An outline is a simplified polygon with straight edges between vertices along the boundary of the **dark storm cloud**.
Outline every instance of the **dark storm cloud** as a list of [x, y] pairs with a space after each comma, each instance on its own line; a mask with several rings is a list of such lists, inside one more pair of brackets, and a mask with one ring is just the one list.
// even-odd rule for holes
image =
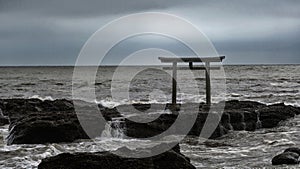
[[[124, 1], [116, 0], [98, 1], [100, 0], [90, 0], [86, 1], [80, 0], [0, 0], [0, 65], [29, 64], [74, 64], [77, 56], [85, 41], [99, 28], [110, 21], [126, 14], [138, 12], [155, 11], [168, 12], [186, 18], [198, 27], [212, 40], [219, 52], [228, 55], [227, 63], [275, 63], [300, 63], [299, 57], [300, 35], [300, 1], [296, 0], [287, 0], [283, 1], [279, 0], [255, 0], [251, 1], [247, 0], [228, 0], [224, 1], [214, 0], [207, 1], [195, 0], [184, 1], [180, 0], [128, 0]], [[128, 43], [125, 49], [130, 48], [131, 43]], [[284, 55], [285, 62], [282, 61], [281, 55]]]
[[168, 8], [174, 6], [186, 5], [193, 2], [189, 1], [175, 0], [170, 1], [154, 0], [99, 0], [38, 0], [9, 0], [11, 1], [4, 0], [0, 0], [0, 6], [1, 11], [8, 12], [18, 12], [22, 11], [28, 14], [36, 14], [48, 16], [71, 17], [86, 17], [106, 15], [111, 15], [129, 13], [134, 12], [154, 9], [155, 10]]
[[222, 1], [218, 0], [190, 0], [186, 1], [180, 0], [124, 0], [125, 1], [116, 0], [49, 0], [0, 0], [0, 12], [13, 12], [25, 14], [31, 14], [40, 16], [43, 15], [49, 17], [55, 16], [62, 17], [87, 17], [107, 15], [112, 15], [152, 10], [166, 9], [175, 7], [182, 8], [187, 8], [193, 11], [192, 7], [197, 7], [203, 11], [212, 11], [211, 16], [204, 16], [207, 17], [218, 16], [218, 12], [227, 11], [227, 15], [236, 18], [240, 13], [242, 18], [244, 14], [252, 15], [252, 17], [263, 14], [281, 17], [287, 16], [299, 18], [299, 0], [284, 0], [286, 1], [278, 0], [251, 0], [253, 1], [245, 0], [226, 0]]

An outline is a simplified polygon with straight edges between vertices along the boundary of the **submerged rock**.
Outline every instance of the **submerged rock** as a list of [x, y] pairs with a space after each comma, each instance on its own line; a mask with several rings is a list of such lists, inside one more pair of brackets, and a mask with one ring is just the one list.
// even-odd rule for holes
[[[152, 157], [144, 158], [126, 158], [115, 154], [111, 152], [82, 153], [76, 153], [72, 154], [68, 153], [64, 153], [56, 156], [47, 158], [42, 160], [38, 167], [40, 169], [65, 168], [63, 169], [80, 169], [84, 168], [93, 169], [107, 169], [111, 168], [126, 169], [130, 168], [133, 169], [177, 169], [181, 168], [188, 169], [196, 169], [185, 156], [176, 152], [172, 150], [168, 151], [163, 153]], [[126, 151], [126, 153], [136, 153], [134, 154], [144, 153], [141, 151], [132, 151], [126, 148], [122, 148], [116, 151], [122, 151], [122, 152]]]
[[[132, 105], [123, 105], [113, 108], [107, 108], [101, 105], [95, 105], [99, 109], [103, 117], [108, 121], [112, 121], [117, 118], [124, 120], [122, 126], [112, 125], [111, 128], [120, 127], [126, 136], [137, 138], [146, 138], [158, 135], [171, 128], [173, 134], [185, 134], [184, 129], [188, 128], [188, 134], [194, 136], [199, 136], [209, 114], [215, 120], [220, 121], [219, 124], [206, 124], [214, 133], [208, 137], [212, 139], [220, 137], [225, 134], [230, 130], [242, 130], [253, 131], [258, 128], [268, 128], [277, 126], [279, 122], [295, 116], [300, 113], [300, 108], [289, 106], [283, 104], [267, 105], [260, 103], [249, 101], [241, 101], [233, 100], [224, 102], [225, 108], [223, 114], [209, 112], [210, 107], [200, 104], [192, 103], [180, 105], [174, 109], [168, 105], [166, 106], [159, 104], [134, 104], [133, 107], [142, 112], [146, 112], [150, 107], [154, 108], [154, 112], [164, 112], [160, 114], [155, 114], [151, 113], [144, 115], [135, 114], [137, 119], [144, 118], [145, 123], [138, 123], [126, 118], [128, 114], [132, 116]], [[75, 113], [73, 101], [62, 99], [51, 101], [47, 100], [43, 101], [38, 99], [5, 99], [0, 101], [0, 107], [5, 115], [9, 116], [10, 124], [9, 129], [8, 144], [32, 144], [45, 143], [72, 142], [78, 139], [88, 139], [89, 137], [82, 128], [81, 124], [82, 120], [92, 129], [96, 128], [95, 122], [100, 115], [97, 109], [93, 109], [92, 103], [87, 103], [83, 101], [76, 101], [76, 105], [78, 105], [77, 112]], [[101, 132], [105, 129], [105, 124], [102, 126], [98, 126], [92, 134], [94, 137], [101, 136]], [[183, 121], [177, 126], [173, 127], [174, 122], [178, 119], [179, 112]], [[189, 129], [185, 122], [192, 118], [196, 119]], [[220, 104], [213, 104], [212, 107], [221, 107]], [[81, 115], [80, 123], [77, 115]], [[197, 113], [195, 117], [193, 113]]]
[[272, 165], [276, 165], [291, 164], [297, 164], [299, 163], [298, 158], [299, 158], [299, 154], [292, 152], [285, 152], [276, 156], [272, 159]]

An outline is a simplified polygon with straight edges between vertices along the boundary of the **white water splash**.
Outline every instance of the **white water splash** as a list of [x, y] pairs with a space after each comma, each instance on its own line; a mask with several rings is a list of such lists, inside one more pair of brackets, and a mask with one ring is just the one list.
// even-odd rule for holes
[[101, 137], [102, 138], [120, 138], [120, 139], [124, 138], [124, 122], [120, 120], [114, 120], [116, 121], [111, 121], [107, 122], [105, 126], [105, 130], [102, 132]]
[[42, 97], [38, 95], [34, 95], [28, 98], [31, 99], [39, 99], [43, 101], [47, 100], [54, 101], [55, 99], [50, 96], [48, 96]]

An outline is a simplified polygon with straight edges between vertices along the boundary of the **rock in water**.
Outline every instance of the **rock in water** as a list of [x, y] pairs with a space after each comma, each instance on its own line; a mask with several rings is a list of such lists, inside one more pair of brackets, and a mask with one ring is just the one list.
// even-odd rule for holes
[[260, 119], [262, 123], [262, 127], [265, 128], [271, 128], [277, 126], [280, 121], [286, 120], [295, 116], [296, 115], [300, 114], [300, 109], [295, 107], [289, 106], [287, 106], [283, 104], [275, 104], [273, 105], [267, 106], [260, 109], [259, 108], [260, 115]]
[[297, 164], [300, 162], [298, 161], [299, 155], [297, 153], [291, 152], [285, 152], [276, 156], [272, 159], [272, 165], [276, 165], [291, 164]]
[[0, 117], [0, 126], [3, 126], [9, 124], [9, 122], [8, 118], [2, 117]]
[[2, 111], [0, 107], [0, 126], [2, 126], [8, 124], [9, 124], [9, 122], [8, 117], [4, 116], [3, 112]]
[[72, 102], [65, 100], [47, 101], [43, 101], [36, 99], [14, 99], [10, 100], [6, 100], [5, 108], [11, 122], [9, 126], [10, 132], [7, 139], [7, 144], [38, 144], [49, 143], [68, 142], [72, 142], [77, 139], [85, 139], [89, 138], [84, 131], [81, 126], [74, 111], [72, 106]]
[[[68, 142], [72, 142], [78, 139], [87, 139], [89, 138], [81, 126], [81, 124], [86, 124], [92, 131], [89, 136], [100, 137], [102, 132], [105, 128], [105, 124], [99, 126], [97, 120], [99, 117], [99, 111], [94, 108], [91, 104], [81, 101], [76, 101], [79, 105], [79, 111], [75, 112], [73, 102], [69, 100], [62, 99], [51, 101], [47, 100], [43, 101], [38, 99], [0, 99], [0, 107], [5, 115], [9, 117], [10, 127], [9, 125], [10, 132], [8, 138], [8, 144], [30, 144]], [[146, 138], [158, 135], [169, 129], [175, 134], [184, 135], [188, 132], [188, 135], [197, 136], [201, 133], [209, 113], [209, 107], [202, 104], [188, 103], [174, 110], [167, 106], [160, 104], [134, 104], [133, 106], [140, 111], [144, 111], [148, 110], [150, 106], [154, 108], [154, 112], [161, 112], [163, 106], [169, 113], [160, 114], [158, 118], [156, 114], [149, 114], [146, 116], [138, 116], [135, 118], [145, 118], [146, 123], [138, 123], [125, 118], [123, 115], [132, 115], [132, 105], [121, 105], [116, 108], [108, 108], [98, 105], [104, 118], [109, 122], [116, 118], [120, 118], [125, 119], [122, 130], [126, 136], [137, 138]], [[293, 117], [297, 114], [300, 114], [300, 108], [289, 106], [283, 104], [267, 105], [250, 101], [239, 101], [235, 100], [231, 101], [221, 102], [226, 105], [222, 117], [220, 113], [211, 113], [212, 119], [220, 119], [220, 123], [216, 125], [212, 134], [209, 138], [214, 139], [228, 133], [229, 130], [242, 130], [253, 131], [257, 128], [265, 128], [276, 127], [280, 121]], [[187, 127], [185, 120], [195, 118], [195, 122], [192, 127]], [[174, 122], [178, 119], [179, 109], [182, 121], [179, 125], [174, 126]], [[0, 124], [7, 124], [8, 120], [0, 116]], [[78, 117], [79, 114], [84, 116], [79, 123]], [[216, 103], [211, 106], [222, 107]], [[196, 116], [192, 115], [197, 112]], [[119, 113], [120, 107], [122, 111]], [[84, 123], [80, 123], [84, 119]]]
[[[122, 157], [110, 152], [85, 153], [77, 153], [73, 154], [65, 153], [52, 157], [47, 158], [42, 160], [38, 167], [40, 169], [51, 169], [55, 168], [74, 169], [80, 169], [84, 168], [89, 169], [130, 169], [178, 169], [182, 168], [187, 169], [196, 169], [189, 161], [186, 157], [172, 150], [166, 152], [152, 157], [144, 158], [128, 158]], [[139, 152], [133, 151], [130, 153], [141, 153]], [[130, 152], [131, 150], [126, 149]]]
[[300, 148], [294, 147], [290, 147], [292, 148], [288, 148], [283, 152], [292, 152], [297, 153], [300, 157]]

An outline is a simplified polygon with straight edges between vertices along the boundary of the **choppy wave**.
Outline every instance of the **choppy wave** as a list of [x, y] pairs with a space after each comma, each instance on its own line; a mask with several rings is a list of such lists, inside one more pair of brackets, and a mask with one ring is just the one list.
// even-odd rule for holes
[[52, 100], [50, 101], [56, 100], [50, 96], [48, 96], [42, 97], [38, 95], [34, 95], [28, 98], [31, 99], [39, 99], [43, 101], [48, 100]]
[[[299, 86], [300, 76], [299, 71], [300, 65], [277, 65], [275, 66], [224, 66], [226, 77], [226, 81], [227, 91], [213, 91], [213, 102], [217, 102], [222, 100], [235, 99], [245, 99], [267, 103], [278, 102], [285, 102], [289, 104], [299, 104], [300, 84]], [[37, 98], [43, 100], [49, 100], [66, 98], [67, 99], [72, 99], [72, 79], [73, 67], [64, 67], [46, 68], [40, 67], [27, 69], [14, 67], [15, 68], [1, 68], [0, 75], [1, 78], [0, 87], [1, 98]], [[130, 86], [130, 99], [125, 100], [111, 99], [111, 80], [115, 67], [100, 67], [94, 84], [90, 85], [85, 81], [76, 80], [75, 90], [82, 90], [84, 95], [86, 90], [90, 90], [90, 87], [95, 87], [96, 95], [98, 102], [109, 107], [113, 107], [121, 104], [142, 103], [146, 102], [151, 103], [166, 103], [171, 101], [171, 78], [164, 73], [152, 70], [134, 79]], [[191, 102], [205, 102], [205, 81], [202, 73], [198, 74], [196, 77], [200, 93], [196, 94], [191, 86], [192, 79], [187, 78], [186, 73], [188, 73], [183, 70], [178, 71], [178, 81], [185, 92], [178, 91], [178, 103]], [[127, 80], [124, 76], [124, 79], [120, 79], [116, 81], [121, 89], [126, 87]], [[163, 97], [160, 95], [149, 97], [152, 90], [158, 90], [163, 92], [165, 96]], [[137, 68], [129, 67], [127, 71], [133, 71]], [[212, 76], [219, 76], [212, 70]], [[219, 83], [218, 78], [216, 78], [216, 83], [212, 83], [212, 85]], [[220, 92], [226, 92], [228, 95], [221, 95]], [[84, 101], [95, 102], [94, 100], [86, 100]]]
[[[197, 138], [189, 138], [181, 144], [181, 149], [184, 154], [191, 158], [193, 164], [199, 168], [248, 168], [255, 168], [270, 167], [270, 158], [287, 147], [300, 144], [300, 117], [298, 116], [284, 123], [280, 127], [272, 129], [263, 129], [253, 132], [239, 131], [233, 131], [219, 140], [210, 140], [210, 142], [217, 142], [219, 146], [215, 147], [209, 146], [210, 143], [197, 144]], [[299, 75], [300, 65], [280, 66], [225, 66], [227, 94], [222, 94], [214, 91], [213, 102], [217, 102], [225, 100], [247, 100], [256, 101], [267, 104], [282, 103], [300, 107], [300, 73]], [[72, 99], [72, 68], [40, 68], [23, 69], [21, 68], [0, 68], [0, 88], [1, 98], [32, 98], [44, 100], [64, 99]], [[0, 168], [36, 168], [41, 159], [64, 152], [97, 151], [101, 151], [115, 149], [123, 145], [133, 148], [137, 145], [144, 146], [150, 146], [155, 143], [137, 140], [129, 140], [118, 138], [99, 138], [93, 141], [89, 140], [79, 140], [75, 143], [63, 144], [31, 145], [17, 145], [7, 146], [4, 139], [8, 133], [8, 126], [0, 127]], [[103, 68], [99, 68], [99, 76], [95, 83], [97, 100], [85, 100], [81, 98], [77, 98], [85, 101], [98, 103], [108, 107], [114, 107], [122, 104], [143, 103], [160, 103], [164, 104], [170, 102], [171, 98], [171, 83], [170, 79], [159, 72], [152, 71], [145, 76], [141, 76], [139, 80], [135, 80], [133, 85], [130, 99], [124, 99], [120, 100], [111, 98], [111, 79], [114, 68], [108, 67]], [[178, 79], [183, 87], [186, 88], [185, 92], [178, 91], [178, 103], [193, 102], [199, 103], [205, 101], [205, 83], [204, 78], [200, 76], [197, 80], [199, 87], [200, 93], [194, 93], [190, 87], [191, 79], [184, 78], [185, 72], [181, 70], [178, 73]], [[157, 97], [151, 98], [148, 96], [154, 88], [164, 92], [165, 97]], [[79, 90], [84, 89], [88, 91], [90, 86], [83, 82], [77, 86]], [[119, 79], [118, 83], [124, 88], [126, 79]]]
[[[199, 141], [197, 137], [188, 137], [180, 144], [181, 152], [190, 158], [192, 163], [199, 169], [214, 168], [254, 168], [271, 167], [271, 158], [284, 149], [289, 147], [298, 145], [300, 142], [299, 138], [300, 134], [300, 116], [297, 117], [288, 121], [282, 123], [279, 127], [271, 129], [261, 129], [254, 132], [244, 131], [233, 131], [217, 140], [208, 140], [204, 142], [197, 142]], [[93, 140], [79, 140], [73, 143], [48, 144], [26, 145], [13, 145], [9, 146], [1, 144], [0, 149], [0, 168], [36, 168], [42, 159], [48, 157], [67, 152], [93, 152], [115, 150], [124, 146], [128, 147], [129, 149], [146, 148], [152, 147], [160, 143], [176, 139], [176, 136], [169, 136], [168, 138], [155, 142], [148, 140], [128, 139], [105, 137], [100, 137]], [[8, 133], [8, 126], [0, 127], [0, 132], [2, 136], [6, 137]]]
[[[254, 101], [269, 105], [271, 104], [282, 103], [293, 106], [300, 107], [300, 100], [283, 101], [275, 101], [277, 100], [272, 101], [263, 99], [261, 98], [269, 98], [273, 96], [288, 96], [293, 97], [298, 96], [300, 95], [296, 93], [294, 94], [289, 94], [289, 95], [281, 93], [277, 94], [259, 95], [245, 95], [237, 93], [231, 93], [224, 97], [221, 96], [217, 97], [213, 97], [212, 100], [213, 103], [217, 103], [224, 100], [226, 101], [233, 100], [241, 100]], [[92, 103], [100, 104], [106, 107], [111, 108], [116, 107], [120, 105], [137, 104], [155, 104], [157, 103], [162, 104], [166, 104], [170, 102], [167, 100], [162, 101], [160, 100], [156, 100], [154, 99], [145, 101], [139, 100], [129, 100], [125, 99], [121, 100], [115, 100], [111, 98], [107, 98], [100, 100], [88, 100], [80, 98], [76, 98], [76, 99], [81, 100]], [[178, 97], [178, 103], [203, 103], [206, 101], [204, 96], [180, 93]], [[37, 99], [44, 100], [42, 101], [48, 100], [52, 101], [60, 98], [53, 98], [52, 96], [48, 96], [42, 97], [38, 95], [34, 95], [30, 97], [27, 98], [32, 99]]]

